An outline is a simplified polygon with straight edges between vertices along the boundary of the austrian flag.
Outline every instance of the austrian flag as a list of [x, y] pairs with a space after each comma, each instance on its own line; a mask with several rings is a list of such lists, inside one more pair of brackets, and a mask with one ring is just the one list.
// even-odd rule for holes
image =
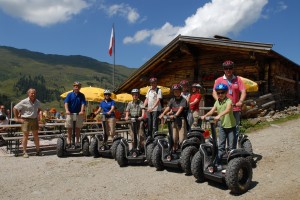
[[109, 55], [112, 56], [113, 50], [115, 43], [114, 30], [114, 26], [112, 29], [110, 41], [109, 48]]

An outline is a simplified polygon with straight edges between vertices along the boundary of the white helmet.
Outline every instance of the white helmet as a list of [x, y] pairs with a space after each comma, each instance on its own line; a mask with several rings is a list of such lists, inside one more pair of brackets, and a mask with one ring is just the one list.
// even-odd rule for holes
[[139, 93], [139, 89], [135, 89], [137, 88], [133, 89], [132, 89], [131, 93]]
[[105, 91], [104, 89], [104, 94], [111, 94], [111, 91], [107, 89]]

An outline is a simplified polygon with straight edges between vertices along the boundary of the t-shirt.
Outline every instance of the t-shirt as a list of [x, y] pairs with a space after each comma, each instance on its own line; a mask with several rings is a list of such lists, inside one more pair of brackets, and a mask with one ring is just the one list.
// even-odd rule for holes
[[24, 99], [14, 106], [20, 113], [22, 118], [37, 118], [38, 116], [38, 109], [41, 109], [41, 105], [39, 100], [36, 99], [35, 102], [31, 102], [29, 98], [29, 97], [25, 99]]
[[[224, 128], [231, 128], [236, 126], [236, 122], [235, 118], [233, 114], [233, 113], [232, 109], [230, 112], [220, 118], [221, 122], [221, 126]], [[232, 104], [232, 101], [228, 98], [227, 98], [222, 102], [221, 103], [218, 99], [213, 106], [217, 108], [217, 112], [218, 114], [226, 110], [226, 108], [228, 104]]]
[[[162, 99], [162, 92], [160, 88], [154, 89], [154, 91], [151, 87], [151, 89], [149, 89], [146, 95], [146, 97], [148, 100], [148, 108], [152, 108], [155, 103], [157, 99]], [[157, 106], [153, 108], [153, 111], [161, 111], [161, 106], [162, 108], [160, 101], [159, 102]]]
[[[231, 81], [227, 80], [226, 76], [225, 75], [221, 77], [220, 77], [217, 79], [216, 80], [213, 88], [215, 88], [218, 84], [222, 83], [228, 86], [228, 90], [229, 89], [227, 93], [227, 97], [231, 99], [233, 103], [234, 104], [235, 104], [239, 101], [240, 97], [240, 95], [241, 91], [246, 90], [245, 86], [243, 82], [240, 77], [234, 75]], [[233, 111], [241, 111], [241, 107], [239, 107], [233, 106]]]
[[192, 93], [191, 97], [190, 98], [190, 103], [193, 102], [194, 102], [195, 99], [199, 99], [199, 101], [195, 104], [192, 105], [190, 104], [190, 110], [195, 111], [199, 111], [199, 106], [201, 98], [201, 94], [199, 93]]
[[[107, 100], [105, 100], [101, 101], [99, 105], [102, 109], [103, 114], [105, 114], [110, 111], [112, 106], [115, 106], [115, 101], [111, 99]], [[108, 118], [113, 117], [111, 118], [115, 117], [115, 113], [113, 111], [110, 116], [107, 116]]]
[[[186, 108], [187, 106], [187, 102], [185, 98], [181, 96], [178, 98], [174, 98], [176, 97], [171, 98], [168, 104], [168, 107], [172, 110], [173, 114], [177, 114], [176, 113], [179, 109], [181, 107]], [[178, 117], [184, 117], [185, 111], [184, 113], [184, 109], [179, 115]]]
[[69, 93], [68, 94], [66, 98], [65, 97], [64, 103], [68, 103], [68, 108], [71, 114], [72, 113], [79, 113], [81, 111], [81, 107], [82, 105], [86, 105], [85, 95], [84, 94], [80, 92], [77, 95], [75, 92], [71, 92]]
[[144, 105], [142, 101], [138, 99], [137, 101], [133, 101], [129, 102], [127, 106], [126, 111], [127, 112], [129, 111], [130, 116], [133, 117], [141, 117], [142, 111], [142, 110], [144, 107]]

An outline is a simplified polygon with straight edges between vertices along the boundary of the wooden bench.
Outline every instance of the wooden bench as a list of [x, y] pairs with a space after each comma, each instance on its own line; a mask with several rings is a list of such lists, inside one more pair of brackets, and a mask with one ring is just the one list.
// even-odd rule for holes
[[[19, 151], [20, 143], [20, 142], [23, 138], [23, 132], [14, 132], [12, 133], [2, 133], [2, 137], [7, 143], [7, 151], [11, 152], [10, 153], [14, 152], [15, 156], [17, 156]], [[40, 139], [42, 138], [46, 139], [46, 138], [50, 139], [51, 138], [56, 138], [60, 136], [62, 131], [56, 130], [53, 131], [39, 131], [39, 135], [38, 135]], [[29, 135], [28, 138], [29, 139], [33, 139], [33, 135]]]

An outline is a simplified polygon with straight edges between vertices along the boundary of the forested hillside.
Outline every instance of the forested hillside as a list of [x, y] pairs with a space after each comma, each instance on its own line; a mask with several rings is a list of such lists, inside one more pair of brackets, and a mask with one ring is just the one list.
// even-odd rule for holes
[[[83, 86], [92, 86], [112, 89], [112, 79], [113, 65], [108, 63], [99, 61], [88, 57], [77, 55], [67, 56], [47, 54], [21, 49], [11, 48], [13, 47], [0, 46], [0, 80], [0, 103], [9, 106], [11, 102], [17, 102], [26, 96], [26, 92], [28, 88], [32, 87], [37, 89], [37, 98], [46, 105], [53, 106], [61, 106], [61, 100], [60, 95], [64, 92], [72, 89], [72, 84], [74, 81], [78, 81], [82, 82]], [[115, 87], [116, 87], [129, 77], [131, 73], [136, 69], [118, 65], [115, 66], [115, 67]]]

